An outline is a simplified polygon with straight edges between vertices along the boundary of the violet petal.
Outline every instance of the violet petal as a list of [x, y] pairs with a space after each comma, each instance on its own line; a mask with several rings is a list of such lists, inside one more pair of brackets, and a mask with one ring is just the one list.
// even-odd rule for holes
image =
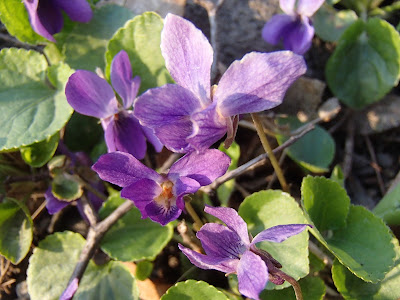
[[62, 28], [63, 24], [63, 20], [61, 12], [51, 1], [46, 1], [39, 6], [39, 0], [31, 0], [33, 1], [23, 0], [28, 13], [31, 25], [34, 31], [40, 35], [53, 42], [56, 42], [52, 35], [53, 34], [59, 32]]
[[314, 27], [310, 23], [309, 17], [302, 17], [302, 19], [295, 22], [290, 28], [286, 34], [284, 38], [284, 44], [285, 48], [294, 52], [301, 55], [308, 51], [312, 44], [312, 39], [314, 35]]
[[114, 115], [110, 117], [105, 119], [102, 119], [101, 122], [104, 132], [104, 137], [107, 148], [107, 150], [109, 153], [117, 151], [117, 149], [115, 143], [115, 136], [114, 129], [116, 125], [115, 124]]
[[145, 178], [135, 182], [128, 186], [123, 188], [121, 191], [121, 196], [127, 199], [132, 200], [141, 213], [143, 218], [148, 217], [146, 206], [153, 202], [155, 197], [157, 197], [162, 191], [160, 185], [156, 182], [150, 179]]
[[180, 196], [186, 195], [188, 194], [192, 194], [198, 191], [201, 186], [197, 181], [193, 179], [188, 177], [180, 176], [174, 183], [174, 194], [179, 197]]
[[252, 113], [261, 111], [275, 107], [281, 103], [288, 87], [299, 77], [306, 72], [306, 66], [304, 58], [289, 51], [279, 51], [271, 53], [261, 53], [253, 52], [244, 56], [242, 60], [233, 62], [221, 79], [215, 94], [214, 99], [217, 103], [217, 108], [222, 115], [226, 117], [247, 113]]
[[248, 249], [241, 238], [236, 232], [221, 224], [213, 223], [207, 223], [198, 231], [196, 235], [200, 240], [205, 251], [207, 255], [215, 257], [234, 259], [239, 259], [242, 254]]
[[[279, 1], [280, 7], [285, 14], [290, 15], [294, 15], [295, 13], [295, 5], [297, 0], [281, 0]], [[305, 0], [307, 1], [309, 0]]]
[[65, 11], [72, 21], [82, 22], [85, 23], [90, 21], [93, 15], [90, 5], [86, 0], [53, 0], [58, 7]]
[[114, 152], [102, 155], [98, 160], [92, 167], [93, 170], [98, 173], [100, 178], [105, 181], [115, 184], [122, 187], [125, 187], [141, 179], [146, 178], [150, 179], [157, 182], [161, 182], [164, 179], [158, 173], [142, 164], [142, 163], [130, 154], [122, 152]]
[[278, 225], [264, 230], [256, 235], [252, 241], [251, 244], [252, 245], [262, 241], [268, 241], [278, 243], [282, 242], [288, 238], [292, 236], [296, 235], [302, 232], [306, 227], [311, 225], [305, 224], [290, 224], [286, 225]]
[[239, 292], [245, 296], [254, 299], [259, 299], [259, 295], [266, 285], [268, 281], [268, 270], [266, 265], [259, 256], [250, 251], [246, 251], [242, 256], [237, 267], [238, 285]]
[[134, 107], [134, 114], [139, 120], [141, 124], [153, 129], [156, 135], [165, 146], [172, 151], [177, 152], [186, 152], [188, 145], [186, 139], [192, 132], [192, 123], [189, 116], [195, 111], [201, 109], [201, 105], [199, 101], [189, 90], [174, 84], [168, 84], [161, 87], [149, 90], [137, 98]]
[[161, 50], [166, 63], [166, 67], [177, 84], [189, 90], [200, 99], [204, 106], [210, 103], [210, 72], [213, 59], [213, 50], [205, 35], [190, 22], [178, 16], [172, 14], [168, 14], [165, 19], [161, 39]]
[[153, 221], [158, 223], [164, 226], [170, 222], [177, 219], [181, 214], [182, 211], [176, 204], [168, 206], [168, 207], [161, 204], [159, 204], [155, 202], [151, 202], [145, 208], [149, 218]]
[[173, 174], [179, 174], [179, 176], [183, 176], [191, 178], [197, 181], [202, 186], [210, 184], [217, 178], [221, 176], [225, 173], [229, 166], [230, 162], [230, 158], [224, 153], [216, 149], [209, 149], [201, 153], [192, 152], [184, 156], [172, 165], [168, 173], [174, 176]]
[[138, 92], [140, 85], [140, 77], [136, 76], [136, 77], [132, 79], [132, 69], [128, 54], [122, 49], [118, 54], [114, 56], [111, 66], [111, 81], [112, 85], [115, 90], [121, 97], [123, 101], [123, 107], [126, 109], [132, 106], [134, 100]]
[[273, 16], [264, 26], [262, 32], [262, 36], [264, 40], [268, 43], [273, 45], [277, 45], [287, 35], [290, 28], [292, 28], [292, 23], [296, 22], [296, 18], [297, 17], [283, 14], [279, 14]]
[[228, 228], [237, 233], [245, 244], [248, 245], [250, 244], [249, 236], [248, 232], [247, 225], [244, 220], [240, 217], [235, 209], [227, 207], [216, 207], [206, 206], [204, 210], [206, 213], [210, 214], [224, 222]]
[[161, 142], [157, 137], [152, 129], [145, 126], [142, 126], [142, 129], [145, 136], [148, 141], [153, 145], [156, 152], [161, 152], [164, 146]]
[[227, 123], [225, 118], [218, 114], [215, 108], [215, 104], [211, 104], [205, 109], [191, 115], [191, 119], [193, 126], [193, 132], [187, 139], [188, 142], [193, 149], [199, 152], [201, 152], [207, 149], [224, 136], [227, 132]]
[[185, 254], [192, 264], [202, 269], [206, 269], [207, 270], [211, 269], [220, 271], [228, 274], [236, 272], [236, 268], [239, 261], [238, 259], [227, 259], [218, 257], [214, 257], [198, 253], [179, 244], [178, 245], [179, 249]]
[[117, 100], [111, 86], [102, 78], [101, 78], [92, 72], [84, 70], [79, 70], [70, 76], [65, 89], [65, 93], [69, 104], [78, 112], [82, 114], [99, 118], [106, 118], [118, 112]]
[[321, 7], [325, 0], [298, 0], [297, 3], [296, 12], [300, 15], [308, 17], [310, 17]]
[[46, 200], [46, 207], [47, 209], [49, 214], [52, 215], [56, 213], [62, 209], [70, 204], [72, 204], [71, 203], [67, 201], [63, 201], [56, 198], [52, 193], [51, 187], [49, 187], [44, 195]]
[[131, 154], [138, 159], [142, 159], [145, 157], [147, 145], [146, 144], [146, 140], [143, 132], [142, 127], [132, 113], [128, 111], [121, 111], [114, 120], [114, 126], [113, 130], [114, 134], [114, 141], [117, 152], [118, 151], [126, 152]]

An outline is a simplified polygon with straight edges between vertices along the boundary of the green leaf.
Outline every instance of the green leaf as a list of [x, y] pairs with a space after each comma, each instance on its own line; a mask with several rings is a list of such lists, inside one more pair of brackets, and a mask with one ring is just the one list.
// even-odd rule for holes
[[79, 199], [83, 193], [83, 189], [81, 185], [74, 177], [75, 176], [65, 173], [58, 173], [54, 178], [52, 184], [52, 194], [57, 198], [61, 200], [68, 201], [73, 201]]
[[147, 260], [142, 260], [144, 261], [140, 261], [136, 264], [136, 268], [135, 277], [139, 280], [144, 280], [148, 278], [150, 276], [153, 269], [153, 264], [152, 262]]
[[[218, 198], [222, 205], [223, 206], [227, 206], [231, 195], [233, 192], [235, 188], [235, 179], [230, 179], [232, 180], [227, 181], [217, 188], [217, 194]], [[226, 150], [222, 143], [218, 149], [223, 152], [227, 154], [231, 159], [231, 163], [228, 169], [228, 172], [237, 168], [238, 162], [240, 155], [240, 146], [235, 142], [233, 142], [231, 146], [227, 149]]]
[[44, 166], [53, 156], [57, 148], [59, 139], [60, 137], [58, 131], [56, 134], [48, 138], [43, 141], [27, 146], [20, 148], [21, 156], [26, 163], [33, 167], [38, 168]]
[[344, 188], [345, 186], [345, 179], [343, 171], [340, 165], [336, 165], [333, 169], [330, 179], [336, 182], [342, 187]]
[[[94, 11], [93, 17], [89, 23], [85, 24], [76, 24], [74, 28], [69, 32], [64, 33], [57, 35], [57, 41], [59, 41], [59, 50], [65, 58], [65, 62], [75, 69], [84, 69], [94, 71], [97, 67], [104, 69], [104, 55], [106, 51], [106, 45], [117, 29], [123, 26], [125, 22], [134, 16], [131, 11], [123, 7], [115, 5], [105, 5]], [[49, 49], [49, 52], [54, 51], [56, 49]]]
[[19, 0], [0, 0], [0, 19], [2, 23], [6, 26], [7, 30], [10, 34], [14, 36], [21, 41], [26, 43], [35, 44], [46, 42], [49, 42], [35, 32], [34, 32], [29, 21], [29, 17], [23, 1]]
[[202, 300], [206, 299], [219, 300], [228, 300], [228, 298], [221, 292], [213, 286], [203, 281], [188, 280], [184, 282], [180, 282], [176, 284], [167, 291], [161, 298], [161, 300], [175, 300], [179, 299], [192, 300]]
[[33, 224], [29, 212], [25, 206], [17, 200], [10, 198], [6, 198], [7, 201], [0, 203], [0, 254], [17, 266], [25, 257], [29, 251], [32, 242], [33, 234]]
[[397, 254], [395, 266], [387, 273], [383, 280], [375, 284], [366, 282], [355, 276], [337, 260], [335, 260], [332, 270], [332, 276], [336, 287], [343, 297], [347, 300], [387, 300], [400, 299], [400, 251], [398, 241], [394, 238], [392, 241], [395, 246], [396, 252]]
[[[139, 210], [134, 207], [114, 224], [101, 241], [101, 249], [111, 257], [117, 260], [124, 261], [135, 261], [145, 259], [154, 259], [162, 250], [170, 240], [173, 234], [173, 228], [171, 224], [163, 226], [148, 219], [142, 219]], [[100, 217], [105, 218], [121, 204], [126, 200], [120, 198], [119, 193], [110, 197], [100, 210]]]
[[303, 206], [313, 222], [320, 232], [327, 230], [339, 229], [345, 226], [350, 204], [350, 200], [345, 190], [339, 186], [336, 182], [323, 177], [316, 177], [308, 176], [303, 179], [301, 191], [302, 193]]
[[333, 93], [344, 103], [353, 108], [360, 109], [379, 100], [397, 84], [400, 76], [400, 38], [399, 34], [392, 25], [383, 20], [375, 18], [370, 18], [366, 24], [361, 20], [356, 21], [344, 32], [339, 41], [335, 51], [328, 61], [326, 68], [326, 76], [328, 84]]
[[[7, 49], [3, 49], [0, 54], [0, 150], [14, 149], [41, 141], [53, 135], [63, 127], [70, 117], [73, 111], [66, 100], [64, 90], [65, 84], [72, 71], [68, 66], [64, 64], [48, 67], [45, 57], [37, 52], [20, 49], [11, 48]], [[49, 82], [54, 85], [50, 86]]]
[[75, 152], [82, 151], [90, 153], [97, 143], [104, 140], [104, 135], [102, 127], [99, 123], [99, 119], [79, 114], [75, 112], [66, 126], [64, 140], [65, 143], [70, 150]]
[[110, 68], [113, 57], [123, 49], [128, 53], [132, 67], [134, 76], [139, 75], [141, 79], [140, 94], [148, 89], [173, 82], [165, 66], [165, 62], [160, 50], [161, 36], [161, 31], [163, 27], [163, 22], [161, 17], [155, 13], [151, 12], [146, 12], [141, 15], [137, 16], [126, 24], [123, 28], [119, 29], [109, 42], [107, 47], [106, 58], [106, 77], [110, 78]]
[[377, 205], [374, 209], [373, 213], [384, 220], [388, 225], [400, 225], [400, 183], [397, 186], [388, 192], [386, 194]]
[[337, 10], [331, 6], [327, 5], [323, 5], [316, 13], [313, 17], [313, 23], [315, 30], [316, 34], [322, 39], [326, 41], [332, 42], [336, 42], [347, 28], [358, 19], [356, 13], [352, 10]]
[[[58, 299], [67, 286], [70, 277], [79, 258], [81, 252], [85, 244], [84, 238], [77, 233], [66, 231], [61, 233], [57, 233], [48, 236], [43, 240], [39, 244], [34, 250], [27, 272], [28, 291], [32, 300], [54, 300]], [[134, 278], [126, 267], [121, 263], [112, 261], [102, 266], [96, 266], [91, 260], [88, 266], [81, 281], [77, 292], [74, 297], [74, 300], [96, 300], [119, 299], [135, 300], [139, 299], [138, 292]]]
[[[299, 140], [286, 149], [288, 156], [301, 166], [307, 170], [317, 173], [327, 172], [329, 167], [334, 157], [335, 151], [335, 142], [329, 133], [319, 126], [315, 126], [315, 129], [308, 133]], [[296, 117], [289, 117], [287, 118], [282, 118], [278, 119], [278, 124], [281, 126], [288, 126], [291, 131], [295, 130], [303, 125]], [[280, 145], [291, 137], [279, 133], [276, 137]]]
[[[296, 202], [290, 195], [278, 190], [269, 190], [255, 193], [245, 198], [239, 209], [239, 214], [247, 222], [250, 233], [254, 236], [263, 230], [277, 225], [288, 224], [302, 224], [307, 223], [305, 218], [301, 210]], [[281, 243], [263, 242], [259, 244], [259, 248], [266, 250], [277, 260], [283, 265], [282, 271], [296, 279], [306, 276], [309, 272], [308, 247], [308, 232], [304, 232], [292, 237]], [[267, 287], [273, 287], [279, 289], [289, 286], [288, 282], [276, 287], [270, 282]]]
[[[363, 207], [350, 205], [347, 216], [343, 227], [343, 219], [345, 215], [345, 203], [348, 203], [347, 196], [343, 196], [343, 188], [337, 183], [333, 181], [327, 184], [328, 179], [307, 177], [303, 180], [302, 187], [302, 203], [305, 211], [311, 223], [314, 223], [315, 227], [309, 231], [344, 265], [353, 273], [365, 281], [372, 282], [376, 282], [382, 279], [392, 266], [395, 255], [394, 248], [391, 242], [392, 237], [389, 229], [381, 220]], [[335, 205], [330, 205], [330, 210], [325, 206], [328, 205], [326, 199], [331, 195], [336, 195], [337, 205], [343, 207], [339, 210], [333, 210]], [[329, 231], [321, 232], [326, 229], [330, 229]], [[328, 216], [332, 212], [334, 216]]]
[[[326, 287], [323, 280], [318, 277], [307, 276], [299, 281], [302, 292], [304, 299], [311, 300], [322, 300], [324, 296], [326, 291]], [[296, 300], [296, 297], [292, 285], [282, 290], [264, 290], [260, 295], [260, 299], [271, 300]]]

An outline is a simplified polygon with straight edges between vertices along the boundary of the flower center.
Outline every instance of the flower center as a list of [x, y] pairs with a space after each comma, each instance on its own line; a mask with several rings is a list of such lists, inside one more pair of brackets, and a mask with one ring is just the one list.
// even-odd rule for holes
[[167, 180], [162, 183], [161, 184], [162, 191], [161, 192], [154, 200], [156, 203], [165, 207], [168, 209], [173, 205], [174, 205], [176, 201], [176, 197], [173, 193], [173, 184], [171, 181]]

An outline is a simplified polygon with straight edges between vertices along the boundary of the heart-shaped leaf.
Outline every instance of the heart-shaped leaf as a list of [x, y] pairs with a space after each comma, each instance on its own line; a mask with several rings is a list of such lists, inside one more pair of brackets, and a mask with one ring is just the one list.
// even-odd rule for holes
[[214, 287], [203, 281], [188, 280], [184, 282], [180, 282], [176, 284], [167, 291], [161, 298], [161, 300], [175, 300], [179, 299], [202, 300], [206, 299], [219, 300], [229, 300], [223, 293], [219, 291]]
[[59, 139], [59, 133], [58, 133], [48, 138], [43, 141], [27, 146], [20, 148], [21, 156], [26, 163], [33, 167], [39, 168], [45, 165], [53, 156], [57, 148]]

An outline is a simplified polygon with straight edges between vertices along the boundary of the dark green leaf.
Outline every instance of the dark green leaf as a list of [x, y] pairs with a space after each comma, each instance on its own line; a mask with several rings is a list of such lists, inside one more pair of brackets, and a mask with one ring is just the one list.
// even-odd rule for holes
[[52, 183], [52, 192], [55, 197], [61, 200], [68, 201], [73, 201], [78, 199], [83, 195], [83, 190], [81, 185], [74, 176], [66, 173], [60, 173], [55, 176]]
[[0, 203], [0, 254], [17, 266], [25, 257], [29, 251], [32, 241], [33, 233], [32, 224], [32, 220], [26, 207], [18, 201], [7, 197], [7, 201]]
[[139, 261], [136, 265], [136, 270], [135, 275], [136, 279], [140, 280], [144, 280], [148, 278], [150, 276], [153, 269], [153, 264], [152, 262], [147, 260], [142, 260], [144, 261]]
[[70, 117], [73, 111], [67, 102], [65, 97], [64, 88], [66, 82], [72, 71], [68, 66], [64, 64], [48, 67], [45, 57], [37, 52], [20, 49], [11, 48], [9, 49], [3, 49], [0, 54], [0, 150], [14, 149], [41, 141], [53, 135], [63, 127]]
[[26, 163], [33, 167], [39, 168], [45, 165], [53, 156], [57, 148], [59, 139], [60, 138], [59, 133], [57, 133], [43, 141], [21, 148], [21, 156]]
[[378, 204], [373, 210], [374, 214], [383, 219], [387, 224], [392, 225], [400, 225], [400, 184], [399, 184], [388, 192], [381, 200]]
[[303, 181], [301, 189], [302, 195], [303, 206], [309, 215], [314, 224], [320, 232], [327, 230], [339, 229], [346, 226], [346, 220], [349, 210], [350, 200], [345, 190], [333, 181], [323, 177], [316, 177], [308, 176], [303, 179]]
[[[66, 287], [85, 244], [84, 238], [80, 235], [76, 233], [66, 231], [61, 233], [57, 233], [48, 236], [38, 244], [31, 257], [27, 273], [28, 292], [32, 300], [54, 300], [58, 299]], [[119, 262], [112, 261], [101, 266], [95, 265], [91, 260], [80, 283], [78, 290], [73, 299], [76, 300], [102, 300], [115, 299], [138, 300], [138, 290], [136, 286], [135, 280], [126, 267]]]
[[[173, 228], [170, 224], [163, 226], [148, 219], [142, 219], [139, 210], [133, 207], [130, 211], [117, 221], [107, 233], [101, 241], [101, 249], [116, 260], [127, 261], [135, 261], [145, 259], [153, 259], [157, 256], [170, 240], [173, 234]], [[118, 194], [113, 194], [107, 201], [100, 210], [100, 215], [103, 219], [114, 210], [124, 201]]]
[[356, 21], [345, 31], [339, 41], [335, 51], [328, 61], [326, 68], [326, 75], [328, 84], [333, 93], [344, 103], [353, 108], [360, 109], [379, 100], [397, 84], [400, 76], [400, 38], [399, 34], [392, 25], [383, 20], [375, 18], [370, 18], [366, 24], [361, 20]]
[[383, 280], [375, 284], [366, 282], [355, 276], [347, 269], [336, 260], [333, 265], [332, 272], [332, 276], [336, 287], [343, 297], [347, 300], [387, 300], [400, 299], [400, 251], [397, 240], [393, 238], [393, 244], [395, 245], [397, 256], [395, 265], [385, 276]]
[[161, 31], [163, 27], [163, 22], [160, 16], [152, 12], [147, 12], [137, 16], [132, 20], [126, 23], [124, 27], [117, 31], [110, 41], [107, 47], [106, 58], [106, 77], [110, 77], [110, 68], [113, 57], [123, 49], [128, 53], [132, 66], [134, 76], [139, 75], [141, 79], [141, 84], [139, 94], [147, 90], [147, 89], [163, 85], [173, 81], [165, 67], [165, 62], [160, 50], [161, 36]]
[[[288, 156], [305, 169], [317, 173], [326, 172], [334, 157], [335, 149], [335, 142], [329, 133], [321, 127], [317, 126], [312, 131], [308, 133], [299, 140], [286, 149]], [[296, 117], [290, 117], [286, 118], [280, 118], [277, 123], [282, 126], [284, 125], [289, 127], [290, 131], [293, 131], [303, 125]], [[291, 137], [281, 134], [276, 135], [279, 144], [283, 143]]]
[[131, 19], [133, 15], [131, 11], [123, 7], [115, 5], [105, 5], [94, 11], [93, 17], [89, 23], [85, 24], [76, 24], [74, 28], [69, 32], [57, 36], [60, 51], [65, 58], [65, 62], [75, 69], [84, 69], [94, 71], [97, 67], [104, 69], [104, 56], [108, 40], [112, 37], [116, 30], [124, 25], [127, 20]]
[[[302, 292], [304, 299], [311, 300], [322, 300], [324, 296], [326, 291], [326, 287], [323, 280], [318, 277], [307, 276], [299, 281]], [[267, 300], [296, 300], [296, 297], [292, 285], [282, 290], [265, 290], [261, 293], [260, 298]]]
[[203, 281], [188, 280], [184, 282], [180, 282], [176, 284], [167, 291], [161, 298], [161, 300], [176, 300], [180, 299], [191, 300], [203, 300], [207, 299], [218, 300], [229, 300], [223, 293], [219, 291], [214, 287]]
[[354, 11], [350, 10], [337, 10], [331, 6], [327, 5], [323, 5], [317, 12], [313, 17], [313, 22], [316, 34], [321, 38], [326, 41], [332, 42], [336, 42], [340, 37], [345, 30], [349, 26], [356, 21], [358, 17]]

